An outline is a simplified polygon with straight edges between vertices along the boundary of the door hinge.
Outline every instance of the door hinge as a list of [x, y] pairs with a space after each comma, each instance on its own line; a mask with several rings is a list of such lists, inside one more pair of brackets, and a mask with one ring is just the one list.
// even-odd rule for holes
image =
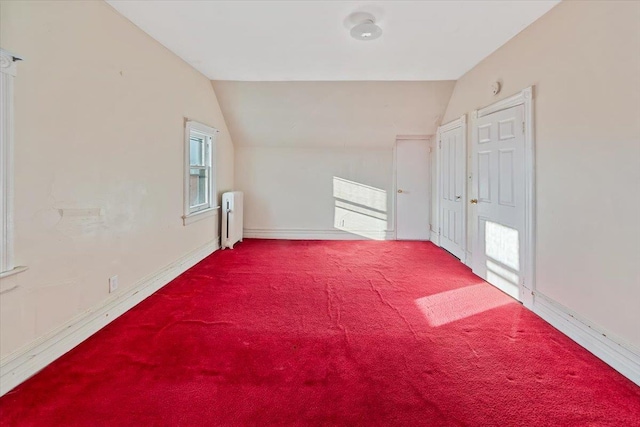
[[523, 120], [522, 125], [522, 132], [524, 135], [525, 131], [525, 123]]
[[442, 146], [442, 142], [440, 139], [439, 144], [439, 148], [443, 147]]

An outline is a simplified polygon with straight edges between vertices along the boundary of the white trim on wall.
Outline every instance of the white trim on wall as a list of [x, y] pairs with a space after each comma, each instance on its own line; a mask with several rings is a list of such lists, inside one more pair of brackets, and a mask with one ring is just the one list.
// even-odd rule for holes
[[470, 268], [472, 268], [472, 255], [471, 251], [467, 250], [466, 253], [466, 259], [464, 263], [464, 264]]
[[15, 268], [14, 259], [13, 208], [14, 191], [13, 186], [14, 160], [13, 156], [14, 144], [14, 79], [17, 73], [16, 61], [20, 59], [7, 51], [0, 49], [0, 239], [0, 275], [4, 277], [24, 271], [24, 267]]
[[334, 229], [326, 229], [322, 230], [314, 229], [257, 229], [245, 228], [243, 234], [243, 238], [270, 239], [299, 240], [395, 240], [395, 232], [391, 230], [383, 231], [378, 230], [372, 231], [362, 230], [360, 234]]
[[396, 141], [399, 140], [430, 140], [432, 136], [428, 135], [397, 135], [396, 137]]
[[[477, 118], [520, 105], [524, 105], [525, 138], [525, 263], [524, 282], [521, 294], [523, 304], [543, 319], [587, 350], [638, 385], [640, 385], [640, 350], [626, 343], [621, 339], [608, 333], [552, 299], [542, 294], [536, 289], [535, 276], [535, 146], [534, 123], [534, 91], [532, 86], [515, 95], [471, 113], [472, 129], [476, 131], [473, 122]], [[472, 253], [468, 253], [467, 265], [471, 266]]]
[[392, 154], [392, 198], [391, 202], [392, 204], [391, 208], [393, 213], [392, 236], [391, 240], [397, 240], [397, 213], [396, 209], [397, 203], [397, 138], [393, 145]]
[[[441, 167], [440, 155], [441, 155], [440, 145], [441, 135], [441, 127], [439, 127], [436, 132], [436, 138], [434, 146], [434, 154], [436, 159], [435, 178], [435, 185], [434, 200], [435, 211], [436, 213], [432, 219], [432, 235], [431, 240], [436, 246], [440, 247], [440, 236], [441, 232], [440, 215], [441, 179], [440, 175]], [[454, 120], [452, 124], [458, 120]]]
[[603, 331], [585, 319], [549, 298], [538, 292], [534, 292], [532, 311], [553, 326], [636, 384], [640, 387], [640, 351], [625, 343], [621, 339]]
[[219, 236], [218, 238], [193, 251], [159, 271], [140, 280], [127, 291], [120, 294], [115, 294], [100, 304], [77, 316], [53, 331], [43, 336], [32, 343], [0, 360], [0, 396], [6, 393], [82, 342], [121, 315], [161, 288], [219, 248]]
[[[214, 216], [218, 217], [218, 211], [220, 210], [220, 206], [217, 206], [201, 211], [196, 212], [187, 216], [183, 216], [183, 225], [188, 225], [195, 222]], [[217, 217], [215, 221], [218, 221]]]
[[463, 161], [464, 169], [462, 195], [463, 205], [462, 214], [462, 242], [463, 258], [460, 262], [466, 263], [466, 257], [468, 245], [467, 238], [467, 217], [468, 207], [467, 203], [468, 193], [467, 183], [468, 183], [467, 177], [468, 173], [467, 164], [467, 155], [468, 151], [467, 142], [467, 115], [462, 115], [459, 119], [461, 123], [463, 141], [462, 142], [464, 163]]
[[466, 126], [466, 114], [464, 114], [458, 118], [440, 126], [439, 126], [437, 131], [439, 134], [461, 127]]
[[525, 171], [525, 211], [524, 272], [520, 292], [521, 301], [527, 308], [532, 309], [533, 305], [533, 297], [535, 290], [535, 152], [534, 129], [534, 87], [530, 86], [516, 94], [471, 113], [472, 145], [477, 138], [475, 120], [493, 113], [521, 105], [524, 106]]
[[[426, 141], [429, 149], [428, 155], [429, 157], [428, 164], [430, 176], [431, 176], [431, 165], [433, 152], [431, 148], [431, 142], [434, 135], [396, 135], [396, 139], [393, 148], [393, 162], [392, 171], [393, 175], [392, 180], [393, 195], [392, 200], [393, 218], [394, 222], [393, 223], [392, 238], [386, 238], [381, 240], [397, 240], [397, 197], [398, 193], [397, 182], [397, 151], [398, 141], [415, 140]], [[433, 233], [433, 229], [430, 227], [428, 241], [432, 241]], [[429, 226], [432, 227], [433, 222], [433, 218], [429, 218]], [[429, 209], [429, 216], [431, 213], [431, 203]], [[429, 183], [429, 189], [431, 192], [431, 183]], [[433, 197], [430, 193], [428, 200]]]
[[[185, 118], [184, 123], [185, 132], [184, 139], [184, 193], [183, 198], [184, 206], [182, 219], [185, 226], [200, 220], [217, 214], [218, 207], [217, 198], [217, 136], [219, 130], [195, 121]], [[190, 173], [191, 169], [190, 154], [190, 138], [194, 134], [209, 140], [206, 142], [209, 146], [209, 158], [204, 160], [208, 165], [208, 200], [205, 209], [199, 210], [193, 210], [190, 203]]]

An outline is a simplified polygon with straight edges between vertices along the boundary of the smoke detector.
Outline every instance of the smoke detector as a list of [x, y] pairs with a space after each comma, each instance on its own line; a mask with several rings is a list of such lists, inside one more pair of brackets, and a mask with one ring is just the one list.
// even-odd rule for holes
[[365, 14], [369, 16], [367, 16], [358, 24], [353, 27], [350, 32], [351, 36], [356, 39], [365, 41], [369, 40], [373, 40], [379, 38], [382, 34], [382, 30], [379, 26], [375, 24], [375, 17], [369, 14]]

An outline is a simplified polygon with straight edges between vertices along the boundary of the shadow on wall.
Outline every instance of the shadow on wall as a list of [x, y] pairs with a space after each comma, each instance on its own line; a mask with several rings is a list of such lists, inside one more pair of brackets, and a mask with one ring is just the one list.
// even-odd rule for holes
[[374, 240], [385, 240], [388, 219], [387, 210], [387, 196], [386, 191], [359, 183], [333, 176], [333, 194], [335, 201], [334, 228]]

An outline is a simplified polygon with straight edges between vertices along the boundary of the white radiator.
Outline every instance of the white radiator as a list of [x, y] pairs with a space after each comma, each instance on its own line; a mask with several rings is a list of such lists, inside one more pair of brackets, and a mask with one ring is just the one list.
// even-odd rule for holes
[[234, 244], [243, 240], [243, 193], [238, 191], [228, 192], [222, 194], [222, 208], [221, 245], [222, 249], [227, 248], [233, 248]]

